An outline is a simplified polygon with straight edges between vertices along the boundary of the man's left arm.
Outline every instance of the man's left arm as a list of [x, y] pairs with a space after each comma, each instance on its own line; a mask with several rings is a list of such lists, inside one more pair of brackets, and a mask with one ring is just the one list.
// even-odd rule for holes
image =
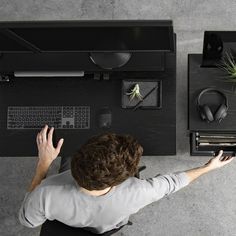
[[48, 170], [51, 164], [57, 157], [63, 144], [64, 139], [60, 139], [58, 143], [56, 148], [54, 148], [52, 140], [54, 128], [52, 127], [47, 135], [48, 128], [47, 124], [41, 131], [41, 132], [37, 134], [36, 141], [38, 149], [38, 155], [39, 159], [36, 170], [35, 175], [32, 180], [30, 186], [28, 190], [30, 192], [34, 190], [36, 186], [40, 184], [42, 180], [46, 177]]
[[34, 177], [33, 178], [26, 194], [23, 202], [19, 212], [19, 219], [22, 224], [28, 227], [35, 227], [43, 223], [46, 219], [44, 214], [44, 210], [42, 205], [42, 195], [39, 189], [35, 189], [42, 181], [45, 178], [52, 163], [57, 157], [59, 153], [62, 146], [64, 140], [60, 139], [55, 149], [53, 145], [52, 139], [54, 128], [52, 127], [47, 136], [48, 126], [46, 125], [41, 131], [41, 132], [37, 134], [36, 140], [38, 148], [38, 156], [39, 158]]

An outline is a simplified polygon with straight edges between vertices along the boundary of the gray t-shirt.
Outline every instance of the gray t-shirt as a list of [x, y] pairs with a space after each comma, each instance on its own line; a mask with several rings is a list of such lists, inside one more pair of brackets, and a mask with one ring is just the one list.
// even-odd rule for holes
[[133, 177], [128, 178], [127, 180], [111, 189], [107, 194], [100, 196], [94, 196], [84, 193], [73, 178], [70, 170], [48, 177], [38, 186], [31, 192], [26, 194], [19, 212], [19, 219], [22, 224], [28, 227], [35, 227], [41, 225], [46, 219], [59, 221], [70, 226], [77, 227], [89, 227], [93, 232], [102, 233], [121, 226], [127, 223], [130, 215], [135, 213], [145, 206], [160, 199], [166, 195], [175, 192], [189, 183], [189, 180], [185, 172], [159, 176], [143, 180]]

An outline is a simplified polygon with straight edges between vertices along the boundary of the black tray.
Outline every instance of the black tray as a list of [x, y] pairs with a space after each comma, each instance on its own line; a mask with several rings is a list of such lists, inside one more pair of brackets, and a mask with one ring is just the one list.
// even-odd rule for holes
[[144, 99], [139, 108], [144, 109], [161, 109], [162, 105], [162, 85], [161, 80], [153, 80], [155, 79], [149, 80], [140, 80], [131, 79], [127, 80], [123, 80], [122, 83], [122, 92], [121, 96], [122, 100], [121, 102], [122, 104], [122, 108], [134, 108], [140, 100], [137, 98], [132, 99], [134, 100], [130, 100], [129, 95], [125, 95], [136, 85], [134, 84], [139, 84], [140, 90], [140, 92], [143, 97], [155, 87], [157, 86], [157, 87], [149, 96]]

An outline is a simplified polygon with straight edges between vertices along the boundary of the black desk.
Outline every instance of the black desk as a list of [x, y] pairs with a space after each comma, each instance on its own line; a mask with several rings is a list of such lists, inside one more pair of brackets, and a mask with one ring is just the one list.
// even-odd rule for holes
[[[224, 79], [225, 73], [221, 70], [217, 68], [211, 68], [201, 67], [202, 58], [202, 54], [190, 54], [188, 58], [188, 127], [189, 131], [193, 134], [196, 132], [210, 132], [229, 133], [236, 132], [236, 124], [235, 120], [236, 116], [236, 93], [232, 91], [232, 83], [227, 82], [226, 83]], [[207, 87], [213, 87], [222, 91], [227, 95], [229, 108], [227, 117], [219, 123], [217, 122], [208, 123], [201, 120], [196, 104], [196, 99], [201, 90]], [[215, 97], [214, 99], [220, 99]], [[194, 150], [191, 151], [194, 153]], [[190, 143], [193, 144], [193, 142]]]
[[[105, 131], [97, 127], [97, 113], [102, 106], [109, 106], [112, 111], [112, 127], [108, 131], [119, 133], [127, 133], [136, 137], [144, 147], [144, 155], [172, 155], [176, 154], [176, 75], [175, 53], [166, 55], [165, 62], [166, 66], [165, 71], [139, 72], [115, 72], [111, 73], [109, 81], [94, 81], [91, 74], [86, 75], [85, 78], [15, 78], [9, 82], [1, 83], [0, 90], [0, 144], [1, 156], [37, 156], [37, 149], [35, 140], [38, 130], [22, 130], [12, 131], [6, 130], [6, 118], [7, 106], [11, 106], [23, 105], [27, 106], [56, 105], [87, 105], [91, 106], [91, 130], [55, 130], [56, 141], [62, 137], [65, 139], [62, 152], [63, 155], [70, 155], [83, 143], [91, 136]], [[140, 110], [134, 111], [121, 108], [121, 85], [122, 79], [130, 79], [132, 78], [162, 79], [162, 87], [163, 93], [161, 110]]]

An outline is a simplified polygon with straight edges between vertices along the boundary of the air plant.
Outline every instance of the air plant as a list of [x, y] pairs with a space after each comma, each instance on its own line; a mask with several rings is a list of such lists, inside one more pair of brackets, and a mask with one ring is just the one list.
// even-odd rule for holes
[[130, 101], [134, 99], [135, 97], [139, 99], [140, 100], [144, 99], [143, 98], [143, 97], [140, 92], [140, 89], [139, 84], [135, 84], [135, 86], [130, 90], [132, 91], [125, 94], [128, 95], [130, 99]]
[[236, 63], [234, 58], [232, 54], [230, 53], [226, 53], [226, 55], [222, 60], [220, 65], [219, 66], [222, 70], [226, 72], [228, 76], [227, 77], [227, 81], [232, 82], [236, 82]]

